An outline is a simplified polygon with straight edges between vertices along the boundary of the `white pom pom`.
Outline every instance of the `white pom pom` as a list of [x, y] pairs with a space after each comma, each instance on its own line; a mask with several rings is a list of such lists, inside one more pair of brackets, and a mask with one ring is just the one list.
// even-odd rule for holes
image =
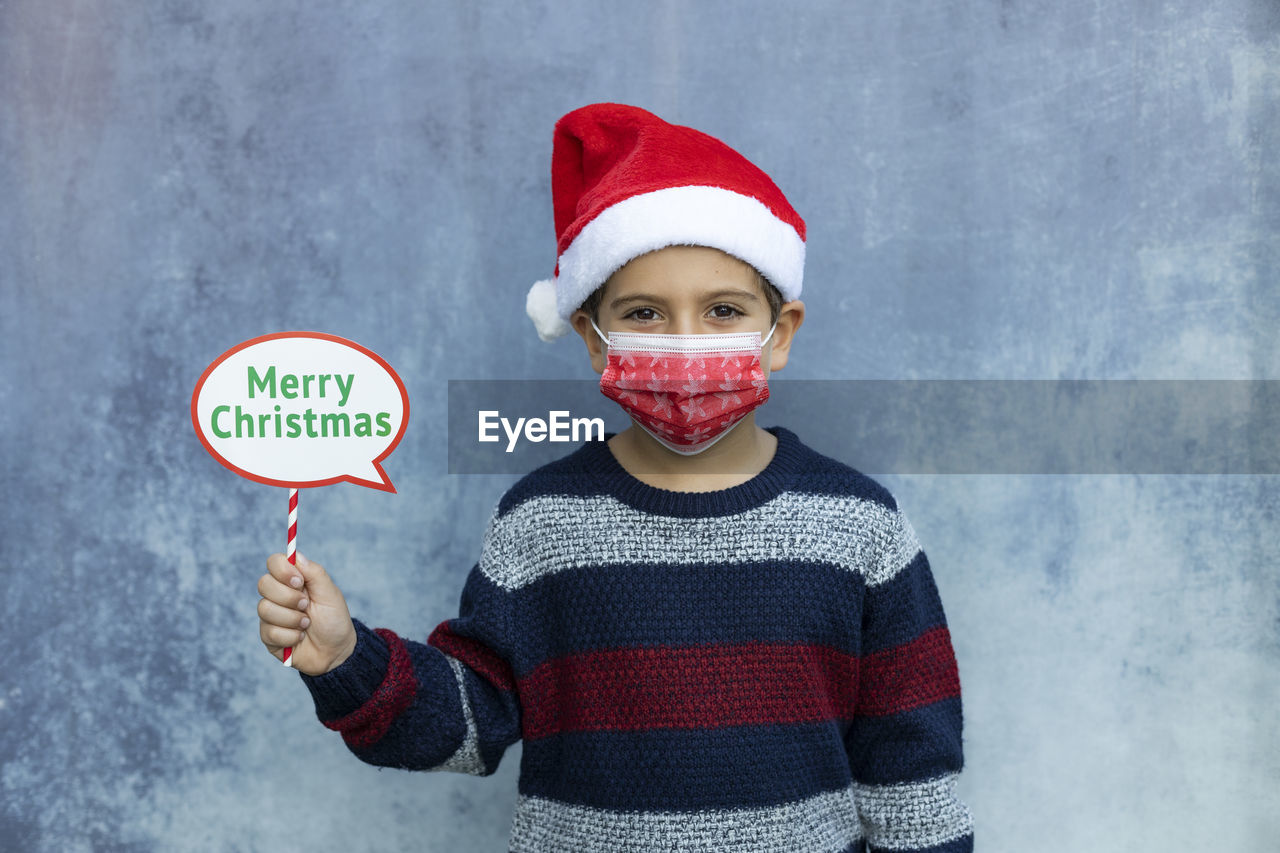
[[541, 280], [534, 283], [528, 293], [526, 300], [526, 312], [533, 321], [541, 340], [550, 342], [570, 332], [572, 328], [567, 321], [560, 317], [557, 307], [555, 286], [553, 280]]

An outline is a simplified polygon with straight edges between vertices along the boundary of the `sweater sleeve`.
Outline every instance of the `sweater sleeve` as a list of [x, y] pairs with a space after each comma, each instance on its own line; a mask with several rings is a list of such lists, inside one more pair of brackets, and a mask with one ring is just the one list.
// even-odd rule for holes
[[863, 654], [860, 660], [856, 711], [846, 739], [862, 831], [873, 853], [892, 850], [896, 853], [970, 853], [973, 848], [972, 816], [954, 790], [962, 765], [962, 714], [958, 670], [940, 598], [927, 559], [906, 516], [898, 508], [888, 516], [890, 530], [882, 539], [877, 564], [868, 574], [862, 617]]
[[[478, 561], [472, 568], [463, 587], [458, 617], [443, 621], [424, 642], [405, 639], [386, 629], [372, 630], [356, 619], [357, 643], [353, 654], [333, 671], [316, 677], [301, 675], [314, 701], [317, 716], [326, 727], [340, 732], [347, 747], [362, 760], [376, 765], [428, 771], [449, 771], [484, 776], [494, 773], [507, 747], [520, 739], [520, 705], [511, 666], [510, 596], [485, 576]], [[495, 529], [492, 519], [486, 537], [486, 547]]]

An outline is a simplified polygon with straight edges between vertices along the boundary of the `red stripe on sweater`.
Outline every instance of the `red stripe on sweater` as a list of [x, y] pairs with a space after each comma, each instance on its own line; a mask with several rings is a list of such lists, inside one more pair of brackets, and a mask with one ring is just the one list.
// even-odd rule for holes
[[655, 647], [599, 650], [546, 661], [519, 681], [523, 736], [531, 740], [565, 731], [670, 728], [708, 728], [739, 725], [819, 721], [851, 716], [855, 708], [858, 658], [826, 647], [754, 643], [683, 648]]
[[657, 647], [599, 650], [546, 661], [519, 680], [523, 736], [529, 740], [569, 731], [707, 728], [741, 725], [815, 722], [902, 713], [960, 694], [958, 673], [946, 626], [929, 630], [911, 642], [860, 658], [822, 646], [765, 644], [717, 645], [683, 648]]
[[437, 648], [465, 664], [500, 690], [509, 691], [515, 689], [515, 679], [510, 664], [482, 642], [453, 632], [449, 623], [449, 619], [439, 624], [428, 638], [427, 643]]
[[391, 630], [379, 628], [374, 632], [386, 642], [389, 653], [388, 671], [372, 697], [362, 706], [344, 717], [322, 723], [327, 727], [340, 732], [345, 742], [352, 747], [369, 747], [381, 740], [392, 724], [414, 699], [417, 686], [413, 666], [404, 641]]
[[863, 657], [857, 711], [859, 716], [885, 716], [908, 711], [960, 695], [960, 685], [957, 666], [947, 626], [939, 626], [925, 632], [914, 640], [897, 647], [879, 651]]

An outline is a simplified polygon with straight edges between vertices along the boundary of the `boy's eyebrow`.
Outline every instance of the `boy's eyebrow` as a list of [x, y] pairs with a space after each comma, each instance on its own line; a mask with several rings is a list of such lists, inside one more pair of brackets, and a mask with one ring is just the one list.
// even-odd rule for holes
[[[724, 288], [698, 295], [701, 300], [708, 300], [720, 298], [731, 297], [749, 301], [759, 301], [759, 297], [754, 293], [748, 290], [735, 288]], [[613, 299], [609, 304], [609, 309], [617, 309], [631, 302], [638, 302], [636, 301], [659, 303], [665, 302], [663, 298], [653, 294], [638, 293]]]

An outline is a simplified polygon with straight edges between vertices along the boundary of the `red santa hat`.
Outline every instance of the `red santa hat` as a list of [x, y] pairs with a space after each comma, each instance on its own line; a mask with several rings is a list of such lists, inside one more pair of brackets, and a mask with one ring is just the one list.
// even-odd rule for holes
[[720, 140], [691, 128], [668, 123], [643, 109], [614, 102], [588, 105], [564, 115], [555, 125], [552, 158], [552, 193], [557, 241], [557, 262], [553, 278], [536, 282], [528, 292], [525, 309], [545, 342], [572, 331], [567, 319], [598, 286], [634, 257], [671, 245], [697, 245], [717, 248], [757, 268], [787, 301], [800, 297], [805, 253], [805, 224], [767, 174]]

